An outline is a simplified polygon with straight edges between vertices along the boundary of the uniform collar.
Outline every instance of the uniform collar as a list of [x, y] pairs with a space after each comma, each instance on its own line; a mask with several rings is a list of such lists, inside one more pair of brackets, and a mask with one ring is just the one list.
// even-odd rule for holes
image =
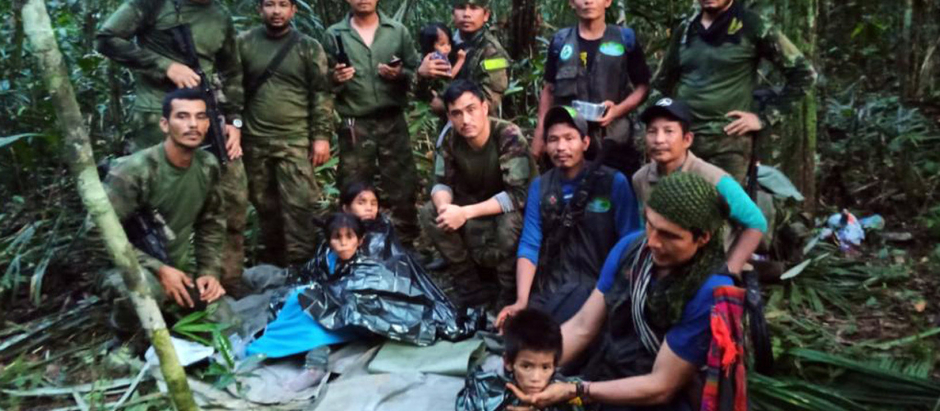
[[[353, 15], [350, 11], [339, 23], [337, 27], [338, 30], [351, 31], [352, 29], [351, 23], [351, 19]], [[378, 11], [379, 21], [379, 26], [394, 27], [394, 25], [391, 19], [381, 11]]]

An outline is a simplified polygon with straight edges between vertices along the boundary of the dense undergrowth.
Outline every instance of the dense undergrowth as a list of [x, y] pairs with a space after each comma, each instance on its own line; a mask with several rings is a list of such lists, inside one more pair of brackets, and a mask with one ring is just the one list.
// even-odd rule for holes
[[[790, 272], [787, 279], [764, 285], [764, 293], [778, 366], [775, 376], [751, 375], [750, 392], [756, 408], [767, 410], [940, 410], [940, 384], [937, 371], [940, 304], [935, 300], [940, 284], [940, 153], [939, 106], [935, 100], [900, 103], [889, 72], [863, 83], [846, 64], [864, 56], [866, 68], [886, 68], [885, 45], [871, 42], [860, 51], [847, 52], [848, 45], [834, 35], [820, 39], [827, 48], [821, 58], [834, 69], [822, 74], [818, 155], [819, 216], [804, 216], [793, 206], [789, 214], [811, 229], [830, 213], [848, 209], [859, 216], [880, 213], [888, 222], [883, 230], [872, 232], [857, 253], [848, 257], [825, 240], [806, 250], [805, 257], [789, 263], [804, 270]], [[54, 115], [17, 30], [10, 1], [0, 1], [0, 35], [14, 41], [0, 44], [0, 252], [0, 388], [0, 409], [47, 409], [74, 404], [72, 391], [51, 388], [80, 386], [76, 394], [91, 406], [117, 402], [137, 368], [128, 358], [108, 354], [104, 305], [92, 298], [94, 274], [109, 264], [58, 153], [60, 137], [54, 126]], [[49, 1], [58, 35], [99, 157], [116, 154], [120, 145], [123, 119], [133, 101], [129, 74], [92, 51], [90, 37], [99, 21], [120, 2], [115, 0], [98, 2]], [[516, 61], [504, 113], [526, 129], [534, 126], [535, 97], [541, 86], [542, 55]], [[631, 22], [645, 30], [651, 62], [655, 61], [682, 2], [669, 0], [661, 9], [648, 2], [629, 2], [638, 16]], [[417, 165], [427, 188], [438, 121], [423, 103], [415, 102], [409, 114]], [[298, 24], [302, 31], [313, 33], [341, 11], [340, 2], [302, 1]], [[410, 27], [426, 21], [447, 19], [446, 2], [417, 2], [406, 9]], [[161, 409], [167, 404], [147, 381], [124, 403], [130, 409]], [[541, 13], [545, 32], [571, 22], [562, 1], [547, 3]], [[333, 203], [338, 192], [332, 181], [335, 160], [318, 170], [324, 207]], [[250, 0], [226, 1], [241, 16], [236, 23], [243, 28], [255, 23]], [[505, 24], [507, 1], [497, 2], [497, 25]], [[203, 373], [210, 380], [231, 376], [224, 371]], [[248, 232], [249, 244], [257, 240], [255, 223]], [[391, 15], [400, 7], [387, 7]]]

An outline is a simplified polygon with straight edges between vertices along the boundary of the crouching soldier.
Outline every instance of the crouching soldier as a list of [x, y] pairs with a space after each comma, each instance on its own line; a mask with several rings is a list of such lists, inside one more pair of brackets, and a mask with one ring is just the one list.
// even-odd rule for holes
[[466, 80], [458, 80], [450, 85], [443, 97], [449, 119], [454, 127], [445, 137], [435, 167], [436, 184], [432, 190], [432, 200], [421, 209], [420, 223], [438, 250], [450, 264], [455, 288], [452, 296], [459, 305], [475, 305], [490, 302], [498, 289], [499, 303], [506, 306], [514, 294], [514, 257], [522, 227], [522, 210], [526, 202], [527, 188], [535, 174], [534, 163], [530, 157], [526, 140], [518, 126], [508, 122], [489, 117], [489, 105], [481, 88]]
[[[213, 155], [199, 148], [205, 137], [209, 124], [204, 96], [194, 89], [180, 89], [168, 93], [164, 100], [160, 127], [166, 135], [165, 141], [124, 158], [109, 172], [105, 182], [105, 190], [119, 219], [124, 221], [136, 213], [157, 213], [166, 224], [161, 230], [166, 234], [165, 261], [140, 249], [136, 250], [153, 298], [163, 310], [168, 300], [186, 310], [215, 301], [227, 293], [219, 281], [221, 270], [221, 254], [225, 233], [225, 220], [220, 182], [221, 174], [219, 162]], [[120, 335], [133, 334], [139, 324], [127, 295], [127, 289], [119, 273], [111, 269], [99, 279], [99, 289], [104, 298], [115, 300], [111, 323]]]

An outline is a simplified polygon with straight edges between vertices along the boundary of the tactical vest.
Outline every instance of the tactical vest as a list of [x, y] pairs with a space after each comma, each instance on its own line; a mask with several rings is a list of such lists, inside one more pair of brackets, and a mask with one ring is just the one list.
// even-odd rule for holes
[[[643, 345], [632, 317], [631, 290], [632, 261], [638, 248], [634, 242], [620, 258], [616, 276], [612, 287], [605, 295], [607, 318], [605, 326], [598, 337], [600, 348], [594, 352], [583, 369], [584, 377], [590, 381], [606, 381], [651, 373], [657, 354], [652, 352]], [[667, 329], [659, 329], [653, 328], [653, 332], [660, 341], [664, 339]], [[640, 236], [635, 241], [643, 241], [646, 236]]]
[[[563, 202], [560, 172], [556, 167], [543, 175], [540, 188], [540, 212], [543, 240], [540, 251], [538, 270], [536, 277], [536, 293], [557, 291], [565, 283], [578, 282], [594, 286], [609, 251], [619, 239], [615, 217], [615, 206], [611, 201], [615, 170], [604, 166], [592, 167], [589, 163], [585, 176], [568, 203]], [[584, 198], [582, 206], [577, 205], [579, 195]], [[565, 212], [572, 213], [566, 221]]]
[[602, 38], [599, 49], [595, 56], [589, 73], [580, 60], [579, 35], [576, 27], [571, 27], [560, 30], [552, 40], [552, 44], [561, 47], [558, 57], [553, 96], [555, 104], [569, 105], [573, 99], [598, 103], [608, 100], [618, 103], [624, 100], [633, 90], [623, 60], [627, 58], [627, 53], [632, 52], [636, 45], [636, 38], [632, 29], [613, 25], [608, 25]]

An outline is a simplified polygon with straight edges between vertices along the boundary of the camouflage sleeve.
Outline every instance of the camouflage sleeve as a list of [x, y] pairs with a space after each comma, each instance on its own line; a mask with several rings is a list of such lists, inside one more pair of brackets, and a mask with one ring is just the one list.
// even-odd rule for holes
[[785, 79], [785, 84], [783, 89], [761, 116], [764, 123], [772, 126], [781, 122], [784, 115], [792, 110], [793, 105], [807, 94], [815, 83], [817, 75], [810, 62], [784, 34], [770, 23], [766, 18], [762, 18], [763, 23], [757, 45], [759, 56], [771, 62], [782, 72]]
[[463, 70], [472, 69], [479, 70], [476, 80], [486, 94], [492, 112], [499, 107], [502, 100], [503, 95], [509, 87], [509, 70], [511, 60], [507, 52], [500, 47], [492, 43], [488, 43], [485, 48], [479, 63], [481, 67], [470, 68], [465, 66]]
[[225, 235], [225, 216], [223, 212], [223, 204], [222, 187], [220, 183], [221, 173], [219, 166], [214, 157], [206, 156], [208, 160], [206, 164], [209, 168], [210, 180], [209, 191], [204, 204], [194, 224], [194, 239], [197, 277], [208, 276], [220, 278], [222, 263], [221, 257]]
[[527, 142], [520, 129], [514, 125], [510, 125], [503, 130], [500, 137], [499, 157], [500, 169], [506, 193], [511, 201], [515, 210], [521, 210], [525, 207], [528, 191], [528, 187], [533, 178], [533, 162], [530, 155]]
[[145, 48], [140, 47], [134, 40], [136, 33], [147, 25], [147, 21], [156, 11], [149, 5], [153, 2], [146, 0], [128, 0], [119, 7], [104, 23], [101, 28], [96, 34], [96, 50], [117, 63], [155, 79], [165, 79], [167, 69], [174, 61]]
[[321, 44], [314, 40], [309, 42], [309, 47], [312, 63], [307, 65], [308, 91], [309, 95], [308, 99], [309, 121], [310, 128], [309, 133], [309, 141], [322, 140], [329, 141], [334, 133], [333, 117], [334, 102], [330, 87], [329, 72], [327, 64], [327, 56]]
[[659, 91], [666, 96], [670, 96], [674, 95], [675, 87], [678, 82], [680, 73], [680, 63], [679, 52], [683, 37], [688, 29], [688, 20], [676, 27], [671, 37], [663, 59], [662, 60], [652, 81], [652, 88]]
[[222, 107], [228, 120], [237, 118], [241, 118], [244, 102], [243, 68], [236, 39], [237, 35], [232, 19], [229, 17], [226, 27], [226, 34], [222, 46], [216, 55], [215, 62], [215, 66], [222, 81], [225, 100]]
[[445, 140], [441, 146], [437, 151], [435, 159], [435, 166], [434, 170], [435, 184], [446, 186], [452, 189], [454, 185], [454, 181], [455, 169], [453, 163], [453, 157], [449, 141], [453, 136], [453, 130], [445, 137]]
[[[110, 171], [104, 183], [104, 188], [110, 202], [118, 218], [122, 222], [132, 214], [137, 211], [144, 196], [144, 183], [147, 170], [138, 162], [126, 161], [115, 167]], [[140, 266], [155, 274], [165, 263], [135, 247], [135, 252]]]

